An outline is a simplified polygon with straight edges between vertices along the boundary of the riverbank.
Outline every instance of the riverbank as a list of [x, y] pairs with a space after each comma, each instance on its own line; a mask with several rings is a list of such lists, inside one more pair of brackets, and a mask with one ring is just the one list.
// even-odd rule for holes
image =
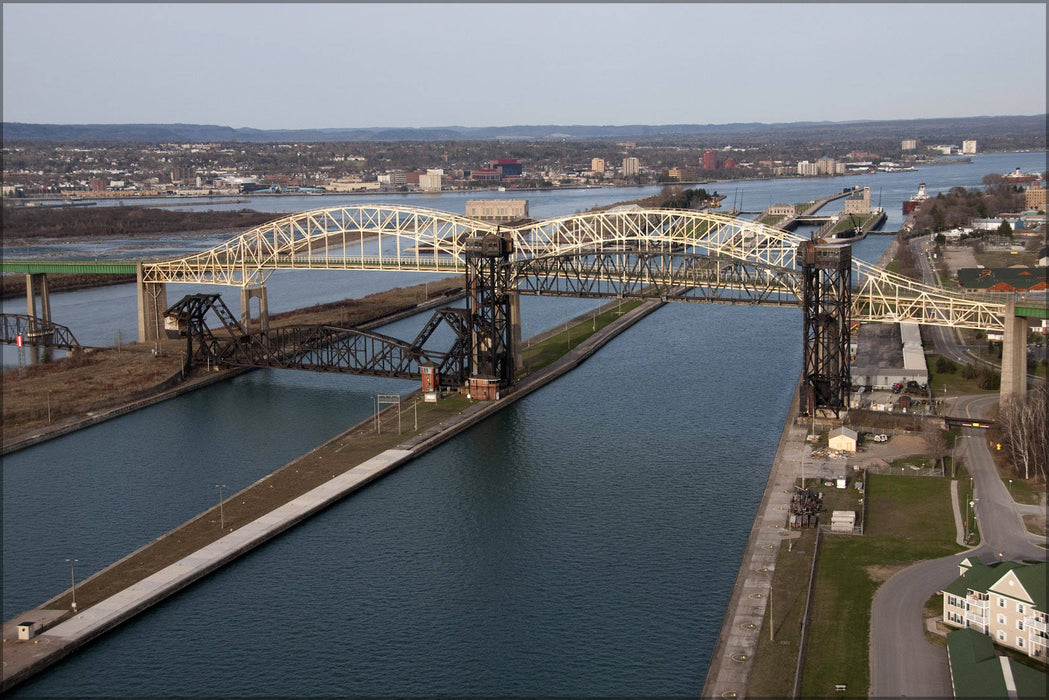
[[[183, 340], [165, 339], [159, 343], [159, 352], [153, 354], [154, 344], [134, 344], [97, 350], [26, 368], [25, 377], [15, 370], [5, 372], [3, 384], [3, 435], [0, 454], [7, 454], [156, 403], [240, 374], [240, 369], [213, 370], [194, 368], [187, 379], [181, 375]], [[455, 276], [448, 279], [385, 291], [358, 299], [349, 299], [270, 316], [271, 326], [319, 324], [340, 324], [369, 329], [436, 307], [462, 297], [462, 281]]]
[[[570, 371], [617, 335], [661, 306], [662, 302], [648, 302], [619, 315], [619, 302], [613, 302], [593, 321], [589, 313], [576, 327], [594, 331], [555, 361], [524, 376], [512, 392], [493, 402], [473, 402], [456, 393], [433, 405], [416, 401], [398, 417], [396, 408], [389, 408], [379, 419], [379, 430], [372, 419], [366, 420], [114, 564], [79, 583], [76, 588], [77, 614], [71, 611], [73, 600], [70, 590], [4, 623], [4, 649], [3, 690], [9, 689], [61, 659], [98, 636], [329, 505], [454, 436]], [[17, 624], [25, 621], [39, 622], [43, 628], [33, 640], [17, 640]], [[415, 426], [402, 437], [395, 432], [398, 418]], [[548, 341], [560, 347], [564, 341], [556, 335]]]

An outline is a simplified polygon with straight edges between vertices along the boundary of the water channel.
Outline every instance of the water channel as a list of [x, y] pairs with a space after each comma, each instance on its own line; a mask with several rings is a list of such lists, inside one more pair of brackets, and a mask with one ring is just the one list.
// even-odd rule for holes
[[[801, 318], [799, 310], [670, 304], [623, 334], [572, 373], [126, 624], [13, 692], [12, 696], [141, 696], [682, 695], [699, 693], [800, 367]], [[374, 393], [408, 393], [414, 382], [264, 369], [9, 456], [3, 460], [3, 615], [6, 620], [68, 587], [70, 558], [79, 559], [77, 577], [86, 576], [217, 502], [216, 483], [238, 490], [370, 414]], [[853, 183], [880, 189], [894, 229], [901, 222], [900, 203], [926, 181], [931, 194], [955, 185], [976, 186], [985, 173], [1037, 169], [1045, 154], [978, 155], [973, 163], [859, 178], [720, 183], [722, 193], [746, 187], [747, 207], [812, 199]], [[420, 281], [379, 273], [291, 273], [270, 285], [271, 309], [280, 310]], [[78, 329], [91, 324], [133, 338], [134, 299], [127, 287], [54, 295], [54, 319]], [[591, 300], [523, 299], [526, 337], [595, 306]], [[557, 202], [557, 193], [529, 193], [535, 217], [573, 213], [578, 201]], [[856, 245], [855, 256], [874, 262], [890, 239], [872, 236]], [[632, 197], [633, 191], [586, 192], [598, 204]], [[407, 338], [422, 321], [414, 317], [384, 330]], [[335, 205], [327, 198], [302, 197], [304, 208]], [[291, 198], [270, 198], [281, 211], [294, 206]]]

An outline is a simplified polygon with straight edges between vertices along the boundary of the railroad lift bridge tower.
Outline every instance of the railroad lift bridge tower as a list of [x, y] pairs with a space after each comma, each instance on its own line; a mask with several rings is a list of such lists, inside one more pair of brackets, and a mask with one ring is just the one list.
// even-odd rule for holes
[[469, 394], [476, 399], [497, 399], [501, 389], [505, 390], [513, 384], [516, 370], [520, 368], [520, 345], [521, 341], [519, 293], [514, 289], [514, 272], [509, 260], [513, 250], [512, 238], [498, 231], [494, 233], [473, 236], [467, 239], [464, 248], [467, 265], [466, 284], [469, 312], [470, 349], [469, 354]]
[[851, 379], [850, 368], [851, 273], [852, 269], [851, 247], [847, 245], [830, 245], [811, 239], [798, 244], [796, 262], [801, 271], [803, 322], [804, 326], [803, 349], [803, 372], [799, 410], [804, 415], [839, 419], [847, 411]]

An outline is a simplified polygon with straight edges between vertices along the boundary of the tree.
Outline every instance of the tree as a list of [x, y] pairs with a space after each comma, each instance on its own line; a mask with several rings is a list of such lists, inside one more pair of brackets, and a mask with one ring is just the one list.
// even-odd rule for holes
[[1008, 221], [1003, 220], [1001, 224], [998, 229], [998, 234], [1001, 236], [1011, 238], [1013, 231], [1011, 226]]
[[1047, 475], [1046, 471], [1049, 466], [1049, 433], [1045, 428], [1049, 419], [1049, 390], [1043, 385], [1029, 396], [1009, 397], [1002, 402], [999, 419], [1003, 436], [1002, 442], [1011, 457], [1016, 474], [1025, 479], [1037, 478], [1044, 481]]
[[934, 205], [930, 211], [930, 215], [933, 221], [934, 229], [938, 231], [943, 229], [946, 221], [946, 216], [939, 206]]
[[935, 372], [938, 374], [954, 374], [958, 368], [957, 364], [948, 358], [942, 355], [938, 357], [935, 366]]

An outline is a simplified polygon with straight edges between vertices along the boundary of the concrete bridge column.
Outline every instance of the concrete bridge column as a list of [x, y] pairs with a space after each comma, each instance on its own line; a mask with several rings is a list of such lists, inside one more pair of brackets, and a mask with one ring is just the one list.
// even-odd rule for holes
[[162, 283], [148, 283], [144, 282], [143, 266], [140, 262], [137, 266], [137, 299], [138, 321], [138, 343], [157, 341], [164, 336], [164, 324], [163, 315], [168, 307], [166, 293], [166, 285]]
[[521, 325], [520, 292], [513, 291], [509, 293], [509, 307], [510, 335], [510, 353], [512, 358], [514, 374], [518, 374], [524, 370], [523, 355], [521, 348], [522, 343], [521, 338]]
[[[46, 273], [28, 273], [26, 277], [27, 299], [27, 315], [33, 318], [40, 318], [46, 325], [51, 323], [51, 313]], [[41, 305], [40, 313], [38, 316], [36, 300], [39, 291]]]
[[254, 288], [241, 287], [241, 323], [245, 331], [251, 332], [252, 321], [251, 306], [251, 299], [258, 298], [260, 330], [264, 332], [268, 331], [268, 305], [266, 289], [264, 286], [252, 287]]
[[1000, 401], [1010, 397], [1021, 397], [1025, 395], [1027, 390], [1027, 319], [1015, 316], [1015, 302], [1009, 301], [1006, 306], [1002, 350], [1002, 361], [1000, 395]]

